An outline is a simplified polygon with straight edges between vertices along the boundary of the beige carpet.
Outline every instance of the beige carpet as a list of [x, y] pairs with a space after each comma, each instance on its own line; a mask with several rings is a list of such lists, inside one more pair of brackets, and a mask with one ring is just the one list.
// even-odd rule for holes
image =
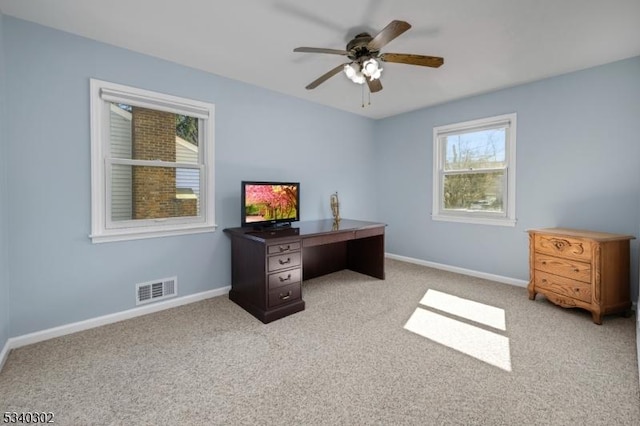
[[56, 425], [296, 424], [467, 425], [637, 425], [640, 421], [640, 402], [634, 319], [607, 315], [602, 326], [594, 325], [588, 312], [558, 308], [539, 296], [535, 302], [528, 300], [525, 289], [387, 259], [387, 280], [380, 281], [347, 270], [303, 283], [306, 310], [270, 324], [262, 324], [224, 296], [20, 348], [11, 353], [0, 376], [0, 414], [6, 411], [54, 412]]

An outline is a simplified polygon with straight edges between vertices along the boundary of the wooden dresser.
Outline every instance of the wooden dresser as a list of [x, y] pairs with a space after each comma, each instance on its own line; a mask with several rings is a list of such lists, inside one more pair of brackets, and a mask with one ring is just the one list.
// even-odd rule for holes
[[529, 238], [530, 281], [528, 285], [529, 299], [534, 300], [537, 293], [541, 293], [550, 301], [562, 307], [574, 307], [586, 309], [592, 313], [593, 323], [602, 324], [603, 315], [614, 313], [629, 314], [631, 306], [629, 281], [630, 263], [630, 241], [634, 236], [560, 228], [528, 230]]

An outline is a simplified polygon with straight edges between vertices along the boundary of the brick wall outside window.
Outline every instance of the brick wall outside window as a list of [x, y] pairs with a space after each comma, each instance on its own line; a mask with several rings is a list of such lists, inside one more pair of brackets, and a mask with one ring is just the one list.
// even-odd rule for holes
[[[197, 216], [197, 201], [192, 199], [184, 200], [176, 199], [176, 168], [138, 166], [133, 168], [132, 181], [132, 209], [133, 219], [145, 219], [190, 216]], [[132, 115], [132, 153], [134, 159], [145, 160], [159, 160], [171, 162], [176, 162], [176, 121], [175, 114], [133, 106]]]

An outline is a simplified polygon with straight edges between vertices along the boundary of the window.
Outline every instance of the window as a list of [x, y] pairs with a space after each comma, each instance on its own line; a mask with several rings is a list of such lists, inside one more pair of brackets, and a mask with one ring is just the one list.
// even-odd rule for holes
[[208, 103], [166, 95], [107, 82], [90, 79], [91, 112], [92, 226], [91, 239], [95, 243], [214, 231], [214, 188], [213, 175], [214, 131], [214, 105]]
[[515, 175], [516, 113], [439, 127], [435, 127], [433, 133], [434, 152], [433, 181], [433, 219], [437, 220], [509, 226], [515, 226]]

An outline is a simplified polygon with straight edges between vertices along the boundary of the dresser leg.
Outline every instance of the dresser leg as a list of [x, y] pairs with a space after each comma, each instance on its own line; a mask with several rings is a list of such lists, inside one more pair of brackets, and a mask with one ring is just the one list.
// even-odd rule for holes
[[594, 323], [598, 325], [602, 325], [602, 314], [598, 312], [592, 312], [592, 318]]
[[530, 300], [535, 300], [536, 296], [536, 291], [534, 289], [530, 288], [528, 288], [528, 296]]

